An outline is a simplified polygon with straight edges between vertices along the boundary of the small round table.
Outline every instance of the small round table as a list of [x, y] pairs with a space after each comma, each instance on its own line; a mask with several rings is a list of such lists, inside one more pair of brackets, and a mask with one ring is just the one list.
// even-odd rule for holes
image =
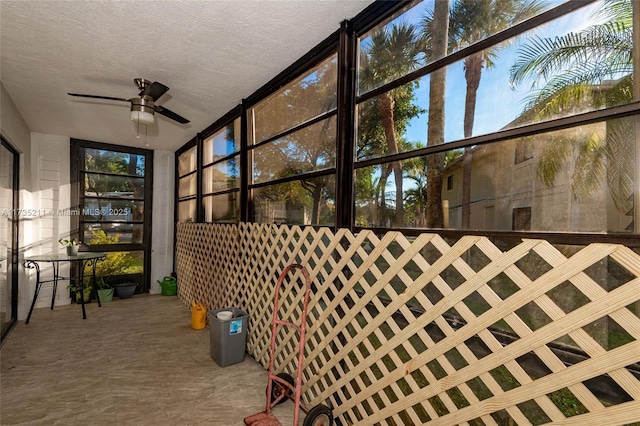
[[[106, 254], [98, 252], [82, 252], [74, 256], [70, 256], [65, 253], [28, 256], [23, 259], [23, 267], [36, 270], [36, 287], [32, 303], [25, 324], [28, 324], [38, 296], [43, 283], [49, 282], [53, 282], [53, 288], [51, 306], [51, 310], [54, 310], [54, 305], [58, 282], [60, 280], [74, 280], [74, 278], [66, 278], [59, 275], [60, 266], [60, 262], [79, 262], [80, 266], [80, 275], [77, 279], [81, 283], [82, 293], [84, 297], [84, 288], [83, 282], [84, 276], [84, 270], [86, 266], [92, 266], [92, 279], [93, 283], [92, 288], [99, 306], [101, 306], [96, 287], [96, 274], [95, 269], [97, 261], [105, 259]], [[49, 280], [40, 281], [40, 263], [52, 263], [53, 267], [53, 278]], [[81, 299], [83, 319], [86, 319], [85, 305], [83, 296]]]

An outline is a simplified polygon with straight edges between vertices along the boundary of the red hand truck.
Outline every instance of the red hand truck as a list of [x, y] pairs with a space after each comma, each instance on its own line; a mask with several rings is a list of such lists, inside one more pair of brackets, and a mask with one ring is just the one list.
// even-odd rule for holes
[[[321, 404], [308, 409], [301, 402], [301, 384], [305, 341], [307, 310], [311, 287], [311, 279], [306, 268], [298, 264], [291, 264], [284, 269], [279, 278], [274, 293], [274, 306], [271, 330], [271, 339], [269, 353], [270, 357], [268, 375], [266, 410], [245, 418], [244, 423], [248, 426], [282, 426], [272, 412], [272, 408], [290, 398], [293, 392], [294, 412], [293, 426], [298, 426], [299, 410], [301, 409], [307, 413], [302, 426], [331, 426], [333, 422], [332, 412], [330, 408]], [[305, 280], [306, 287], [300, 324], [299, 325], [279, 319], [278, 306], [280, 289], [288, 273], [295, 268], [299, 268]], [[295, 380], [287, 373], [274, 374], [275, 343], [278, 325], [295, 328], [300, 335], [298, 356], [297, 375]]]

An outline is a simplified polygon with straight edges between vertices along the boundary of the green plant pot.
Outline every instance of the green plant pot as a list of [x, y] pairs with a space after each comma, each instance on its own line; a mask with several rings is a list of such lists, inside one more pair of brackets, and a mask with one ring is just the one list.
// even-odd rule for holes
[[98, 295], [101, 303], [107, 303], [112, 301], [114, 293], [114, 289], [112, 288], [108, 288], [110, 289], [98, 289]]

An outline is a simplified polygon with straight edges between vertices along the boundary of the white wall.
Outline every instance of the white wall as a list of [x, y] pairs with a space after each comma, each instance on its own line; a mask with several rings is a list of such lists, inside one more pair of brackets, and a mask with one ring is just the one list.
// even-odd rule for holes
[[[63, 136], [31, 133], [31, 179], [32, 183], [31, 202], [22, 208], [35, 210], [39, 213], [35, 216], [28, 215], [21, 218], [25, 223], [25, 231], [32, 242], [25, 250], [25, 255], [59, 253], [62, 249], [57, 240], [68, 237], [70, 232], [70, 216], [63, 213], [70, 211], [70, 138]], [[19, 319], [25, 319], [35, 290], [35, 280], [33, 276], [26, 291], [28, 297], [19, 305]], [[52, 283], [45, 283], [40, 292], [36, 307], [50, 307], [52, 291]], [[66, 289], [68, 282], [64, 281], [59, 284], [55, 302], [56, 306], [70, 303], [69, 293]], [[51, 264], [41, 264], [41, 280], [51, 279], [53, 275]], [[69, 265], [65, 263], [60, 263], [60, 272], [61, 276], [69, 276]]]
[[[62, 250], [57, 240], [69, 237], [71, 217], [60, 213], [70, 210], [70, 138], [66, 136], [32, 133], [0, 82], [0, 132], [20, 154], [20, 208], [24, 211], [36, 211], [38, 214], [20, 217], [20, 256], [51, 253], [57, 253]], [[150, 293], [160, 293], [160, 287], [157, 281], [170, 274], [173, 267], [174, 219], [174, 153], [169, 151], [154, 151], [152, 230], [152, 253], [150, 277]], [[35, 271], [21, 267], [19, 277], [18, 320], [26, 319], [35, 290]], [[52, 284], [44, 284], [35, 307], [50, 307]], [[70, 304], [70, 299], [66, 290], [67, 282], [60, 282], [56, 296], [55, 305]], [[42, 265], [42, 279], [52, 278], [52, 271], [50, 265]], [[61, 264], [61, 275], [68, 275], [68, 265]]]
[[[31, 131], [0, 81], [0, 133], [19, 153], [19, 209], [31, 204], [31, 170]], [[20, 266], [19, 274], [18, 315], [25, 316], [25, 303], [29, 298], [29, 289], [30, 273]], [[25, 248], [30, 246], [33, 242], [24, 221], [19, 221], [19, 244], [20, 256], [24, 256]]]
[[20, 180], [20, 188], [30, 190], [30, 163], [24, 162], [25, 156], [30, 159], [30, 129], [20, 114], [8, 93], [0, 81], [0, 132], [3, 136], [20, 154], [21, 171]]
[[152, 253], [150, 277], [150, 293], [155, 294], [159, 293], [161, 289], [157, 281], [170, 274], [173, 268], [174, 232], [174, 153], [169, 151], [154, 151], [153, 196], [152, 227]]

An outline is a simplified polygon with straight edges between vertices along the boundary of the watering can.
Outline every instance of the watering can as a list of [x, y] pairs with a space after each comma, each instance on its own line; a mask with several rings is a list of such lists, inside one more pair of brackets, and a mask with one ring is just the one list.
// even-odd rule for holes
[[165, 296], [172, 296], [177, 294], [177, 283], [176, 278], [172, 277], [164, 277], [163, 281], [158, 280], [157, 282], [161, 287], [161, 294]]
[[195, 330], [200, 330], [205, 328], [207, 319], [206, 315], [206, 311], [205, 306], [201, 304], [194, 301], [192, 301], [192, 311], [191, 328]]

